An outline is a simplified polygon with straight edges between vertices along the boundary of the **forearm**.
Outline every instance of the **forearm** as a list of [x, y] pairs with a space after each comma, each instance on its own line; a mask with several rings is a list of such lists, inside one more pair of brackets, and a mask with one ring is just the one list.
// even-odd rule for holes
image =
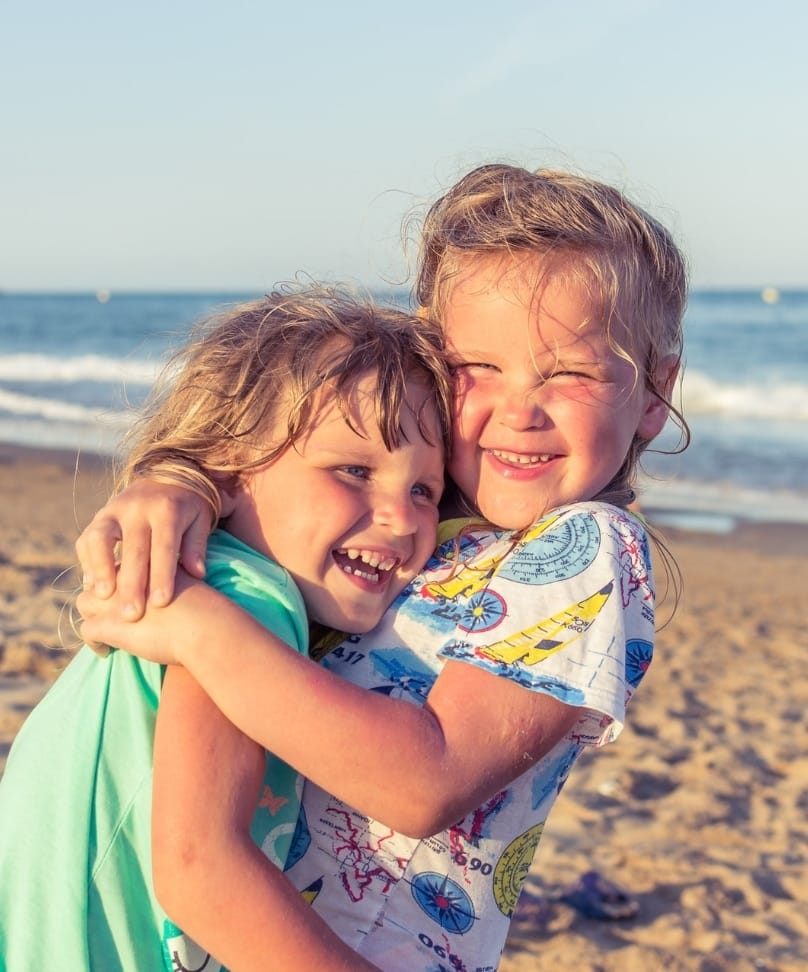
[[[405, 832], [413, 826], [404, 788], [411, 785], [413, 796], [423, 793], [426, 780], [438, 774], [446, 743], [440, 725], [430, 709], [370, 692], [346, 682], [292, 650], [271, 633], [222, 598], [212, 611], [209, 591], [200, 585], [182, 592], [177, 605], [183, 609], [182, 632], [175, 641], [180, 647], [179, 660], [210, 695], [217, 706], [242, 732], [276, 754], [319, 785], [374, 818]], [[390, 765], [401, 769], [402, 787], [390, 787]], [[238, 665], [232, 665], [233, 651], [238, 650]]]
[[[209, 589], [195, 584], [180, 595], [183, 623], [177, 634], [181, 660], [233, 723], [317, 784], [369, 816], [411, 836], [427, 836], [453, 824], [498, 791], [549, 750], [577, 719], [575, 710], [552, 699], [536, 699], [533, 694], [462, 662], [449, 663], [431, 690], [424, 707], [353, 685], [291, 650], [223, 597], [214, 606]], [[232, 665], [233, 646], [238, 646], [238, 665]], [[537, 718], [537, 706], [546, 706]]]
[[173, 887], [162, 887], [160, 900], [170, 917], [201, 946], [233, 972], [263, 972], [267, 969], [277, 970], [326, 969], [336, 972], [367, 972], [377, 968], [365, 961], [339, 939], [293, 887], [285, 877], [256, 847], [234, 841], [228, 846], [220, 845], [218, 853], [189, 862]]
[[177, 599], [165, 608], [149, 608], [143, 620], [133, 625], [122, 620], [114, 598], [104, 602], [84, 593], [79, 599], [85, 638], [118, 646], [152, 660], [185, 664], [229, 719], [243, 731], [327, 791], [397, 831], [416, 837], [428, 836], [454, 823], [505, 787], [552, 748], [579, 718], [574, 707], [458, 660], [445, 663], [422, 706], [356, 687], [293, 651], [220, 594], [201, 583], [185, 580]]

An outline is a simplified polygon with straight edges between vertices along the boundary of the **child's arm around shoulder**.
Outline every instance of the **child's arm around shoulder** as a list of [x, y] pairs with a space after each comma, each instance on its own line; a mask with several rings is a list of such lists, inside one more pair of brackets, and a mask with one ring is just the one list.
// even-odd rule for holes
[[[579, 711], [548, 695], [531, 691], [462, 662], [446, 662], [423, 707], [354, 686], [295, 652], [221, 594], [186, 577], [180, 581], [178, 597], [165, 608], [148, 607], [142, 622], [128, 624], [116, 610], [117, 596], [102, 601], [85, 592], [79, 598], [84, 638], [114, 644], [156, 661], [184, 663], [221, 709], [239, 728], [320, 786], [386, 825], [412, 836], [428, 836], [451, 825], [517, 777], [551, 749], [578, 720]], [[237, 645], [238, 665], [231, 663]]]
[[172, 665], [166, 672], [155, 738], [152, 836], [154, 884], [158, 899], [171, 918], [199, 944], [232, 970], [325, 968], [349, 971], [374, 969], [338, 939], [279, 871], [264, 855], [250, 837], [250, 827], [257, 804], [264, 766], [264, 751], [227, 720], [186, 670]]

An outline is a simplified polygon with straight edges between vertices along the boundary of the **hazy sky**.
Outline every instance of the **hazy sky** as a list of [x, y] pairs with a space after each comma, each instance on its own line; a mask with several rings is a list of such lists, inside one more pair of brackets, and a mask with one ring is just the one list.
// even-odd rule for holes
[[375, 286], [404, 277], [400, 220], [475, 164], [496, 160], [570, 167], [617, 184], [672, 228], [689, 255], [696, 286], [808, 286], [808, 5], [802, 0], [495, 0], [408, 0], [403, 3], [246, 0], [138, 0], [137, 4], [94, 0], [0, 0], [0, 290], [233, 289], [256, 291], [300, 272]]

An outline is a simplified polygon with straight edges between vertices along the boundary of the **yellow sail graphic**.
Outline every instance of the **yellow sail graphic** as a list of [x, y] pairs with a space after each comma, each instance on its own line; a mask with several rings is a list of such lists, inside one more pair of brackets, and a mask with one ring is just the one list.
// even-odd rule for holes
[[590, 627], [607, 601], [613, 589], [613, 581], [609, 581], [603, 588], [583, 600], [548, 618], [524, 630], [492, 644], [478, 649], [479, 654], [494, 661], [509, 664], [520, 662], [526, 665], [534, 665], [570, 644]]
[[[444, 582], [431, 583], [425, 586], [425, 591], [432, 596], [453, 599], [459, 596], [470, 597], [485, 587], [502, 561], [502, 556], [496, 556], [476, 564], [462, 567]], [[559, 514], [554, 514], [539, 522], [529, 530], [519, 542], [520, 548], [538, 538], [552, 526], [559, 518]]]

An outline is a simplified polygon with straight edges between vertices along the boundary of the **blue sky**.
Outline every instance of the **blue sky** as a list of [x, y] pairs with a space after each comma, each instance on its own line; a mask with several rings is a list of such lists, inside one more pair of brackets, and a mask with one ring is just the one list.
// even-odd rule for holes
[[476, 164], [494, 160], [569, 167], [619, 185], [672, 228], [689, 255], [695, 286], [808, 286], [808, 56], [808, 4], [795, 0], [750, 4], [720, 0], [463, 0], [410, 0], [406, 3], [147, 0], [125, 5], [98, 0], [0, 0], [0, 288], [7, 290], [187, 289], [259, 291], [298, 272], [375, 286], [405, 278], [400, 232], [402, 218]]

